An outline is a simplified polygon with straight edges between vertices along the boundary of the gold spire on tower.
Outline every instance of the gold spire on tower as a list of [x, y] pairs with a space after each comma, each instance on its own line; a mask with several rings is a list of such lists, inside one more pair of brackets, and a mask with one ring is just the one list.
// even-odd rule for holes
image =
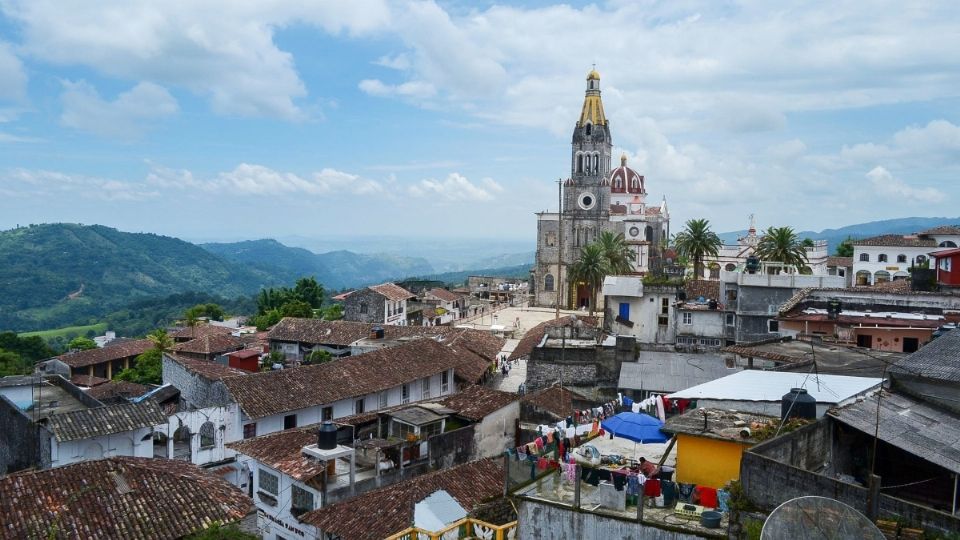
[[600, 74], [593, 68], [587, 76], [587, 89], [580, 118], [577, 125], [581, 127], [589, 123], [596, 125], [606, 125], [607, 121], [605, 116], [601, 99], [599, 86]]

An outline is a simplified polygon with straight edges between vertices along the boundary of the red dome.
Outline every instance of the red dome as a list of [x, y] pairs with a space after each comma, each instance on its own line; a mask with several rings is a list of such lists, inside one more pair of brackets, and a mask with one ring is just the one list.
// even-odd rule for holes
[[645, 194], [644, 177], [626, 165], [626, 156], [621, 156], [621, 166], [613, 170], [610, 175], [610, 179], [611, 193], [620, 193]]

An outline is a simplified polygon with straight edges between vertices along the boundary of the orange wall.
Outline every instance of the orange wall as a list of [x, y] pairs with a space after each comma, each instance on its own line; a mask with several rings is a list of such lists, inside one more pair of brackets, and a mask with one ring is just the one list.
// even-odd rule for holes
[[679, 483], [691, 483], [716, 488], [722, 488], [731, 480], [739, 479], [741, 455], [750, 446], [734, 441], [723, 441], [715, 439], [682, 434], [678, 434], [677, 447], [677, 465], [676, 478]]
[[894, 352], [903, 352], [903, 337], [913, 337], [918, 339], [921, 346], [931, 340], [932, 330], [924, 329], [893, 329], [871, 328], [854, 328], [855, 335], [868, 335], [872, 336], [871, 349]]

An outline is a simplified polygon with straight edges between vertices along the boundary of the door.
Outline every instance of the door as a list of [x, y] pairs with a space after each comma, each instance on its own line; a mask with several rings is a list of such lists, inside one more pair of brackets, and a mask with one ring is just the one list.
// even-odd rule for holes
[[577, 307], [580, 308], [589, 307], [590, 295], [588, 286], [585, 284], [577, 284]]
[[919, 347], [919, 338], [904, 337], [903, 340], [903, 352], [907, 353], [911, 353], [917, 351]]
[[859, 347], [872, 348], [872, 335], [857, 335], [857, 344]]

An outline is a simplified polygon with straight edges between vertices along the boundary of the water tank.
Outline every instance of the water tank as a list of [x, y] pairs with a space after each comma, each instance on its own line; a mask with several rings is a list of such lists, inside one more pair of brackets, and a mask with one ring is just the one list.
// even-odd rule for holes
[[708, 308], [711, 310], [716, 310], [718, 307], [718, 303], [716, 300], [712, 299], [708, 301]]
[[745, 265], [746, 270], [750, 273], [754, 273], [760, 269], [760, 260], [756, 255], [751, 255], [747, 257]]
[[681, 301], [685, 301], [687, 298], [686, 291], [684, 290], [679, 290], [677, 293], [677, 299]]
[[841, 312], [842, 308], [841, 301], [834, 299], [828, 301], [827, 306], [828, 319], [836, 319]]
[[372, 329], [375, 339], [383, 339], [385, 334], [384, 335], [384, 330], [382, 326], [377, 326]]
[[799, 418], [812, 420], [816, 419], [817, 412], [816, 399], [809, 395], [805, 389], [799, 388], [792, 388], [790, 392], [786, 394], [782, 397], [781, 410], [781, 421], [786, 420], [789, 411], [789, 418]]
[[321, 425], [318, 431], [317, 448], [323, 450], [331, 450], [337, 448], [337, 427], [330, 421], [324, 421]]

